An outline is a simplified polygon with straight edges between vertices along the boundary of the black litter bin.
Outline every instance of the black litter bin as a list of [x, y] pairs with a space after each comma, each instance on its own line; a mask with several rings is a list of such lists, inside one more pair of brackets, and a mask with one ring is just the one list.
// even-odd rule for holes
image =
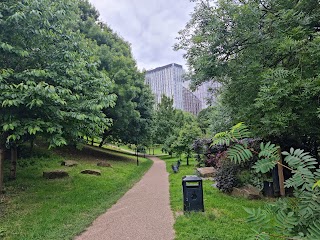
[[274, 193], [273, 182], [264, 181], [263, 184], [263, 189], [262, 191], [264, 196], [269, 197], [274, 197]]
[[200, 177], [196, 176], [184, 176], [182, 179], [183, 192], [184, 210], [185, 211], [200, 211], [204, 212], [203, 195], [202, 180]]

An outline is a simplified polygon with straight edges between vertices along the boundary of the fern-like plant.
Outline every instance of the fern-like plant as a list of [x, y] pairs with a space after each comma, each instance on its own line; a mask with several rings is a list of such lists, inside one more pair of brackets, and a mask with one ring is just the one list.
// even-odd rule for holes
[[253, 156], [251, 151], [252, 150], [248, 148], [248, 144], [244, 141], [241, 140], [251, 137], [251, 133], [249, 131], [247, 126], [242, 122], [240, 122], [231, 128], [230, 131], [226, 131], [224, 132], [218, 133], [214, 136], [212, 145], [226, 145], [228, 148], [227, 153], [227, 157], [234, 162], [239, 164], [240, 163], [249, 160]]
[[292, 170], [293, 176], [285, 182], [285, 187], [294, 187], [294, 199], [280, 199], [275, 204], [269, 205], [267, 209], [260, 210], [245, 209], [249, 215], [248, 222], [252, 222], [255, 226], [260, 223], [262, 218], [267, 224], [254, 229], [253, 239], [270, 239], [270, 236], [274, 236], [280, 239], [302, 239], [311, 240], [320, 239], [320, 189], [316, 186], [317, 180], [320, 176], [320, 168], [317, 169], [317, 161], [310, 154], [299, 149], [294, 150], [292, 147], [289, 152], [283, 152], [282, 154], [286, 156], [284, 160]]
[[291, 148], [289, 152], [281, 152], [287, 165], [282, 165], [278, 151], [278, 147], [270, 142], [260, 144], [260, 151], [258, 152], [250, 148], [244, 139], [250, 137], [250, 132], [244, 123], [239, 123], [226, 132], [216, 134], [213, 140], [213, 144], [227, 145], [227, 158], [236, 163], [240, 163], [248, 160], [255, 154], [260, 158], [253, 167], [256, 172], [267, 173], [278, 164], [289, 169], [294, 175], [285, 182], [285, 187], [290, 187], [294, 188], [294, 194], [295, 198], [289, 199], [279, 199], [276, 203], [267, 205], [265, 209], [245, 209], [249, 215], [248, 221], [254, 224], [253, 234], [250, 239], [258, 239], [265, 240], [273, 238], [280, 239], [298, 239], [313, 240], [320, 239], [320, 170], [318, 166], [317, 160], [308, 153], [300, 149], [295, 149]]

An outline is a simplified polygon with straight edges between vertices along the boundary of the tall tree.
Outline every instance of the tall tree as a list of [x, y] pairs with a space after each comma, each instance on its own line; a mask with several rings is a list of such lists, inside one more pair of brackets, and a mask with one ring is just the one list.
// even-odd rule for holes
[[6, 138], [7, 145], [13, 148], [20, 142], [38, 135], [44, 135], [51, 146], [60, 146], [86, 135], [98, 135], [111, 123], [101, 110], [114, 105], [115, 96], [109, 93], [110, 80], [104, 73], [98, 70], [97, 45], [76, 31], [80, 17], [78, 9], [78, 1], [67, 0], [62, 2], [45, 0], [39, 1], [35, 0], [17, 1], [5, 0], [0, 3], [0, 87], [1, 91], [0, 98], [0, 134]]
[[201, 129], [198, 125], [196, 121], [192, 121], [194, 122], [188, 122], [180, 129], [179, 134], [177, 140], [173, 145], [173, 150], [179, 154], [185, 153], [184, 154], [186, 155], [187, 165], [189, 165], [189, 160], [192, 155], [193, 149], [192, 145], [195, 140], [200, 137], [201, 137], [202, 133]]
[[319, 32], [320, 25], [319, 21], [320, 7], [319, 1], [315, 0], [288, 1], [276, 0], [254, 1], [256, 0], [239, 1], [235, 0], [203, 1], [198, 0], [192, 17], [185, 29], [180, 32], [180, 43], [176, 45], [176, 49], [183, 49], [187, 51], [186, 57], [191, 68], [191, 77], [196, 84], [209, 79], [214, 79], [222, 83], [225, 89], [222, 95], [223, 104], [230, 109], [233, 122], [244, 121], [251, 125], [255, 133], [263, 137], [272, 139], [280, 143], [295, 139], [299, 145], [319, 141], [320, 127], [320, 121], [317, 117], [318, 104], [317, 99], [320, 93], [319, 76], [320, 53], [319, 43], [320, 39]]
[[100, 22], [98, 18], [99, 15], [92, 5], [86, 0], [82, 0], [80, 6], [82, 13], [82, 17], [83, 21], [80, 26], [81, 31], [89, 38], [96, 41], [99, 46], [99, 58], [101, 63], [99, 69], [106, 71], [108, 75], [113, 82], [112, 92], [118, 95], [115, 108], [105, 108], [104, 113], [113, 120], [113, 124], [104, 131], [100, 145], [101, 147], [106, 139], [121, 141], [125, 143], [136, 143], [149, 138], [150, 131], [145, 130], [152, 119], [152, 98], [151, 93], [146, 87], [144, 83], [144, 76], [137, 68], [136, 63], [131, 53], [131, 49], [130, 44], [125, 41], [108, 27], [107, 24]]
[[177, 110], [173, 108], [173, 99], [167, 97], [167, 96], [163, 95], [160, 102], [157, 107], [155, 115], [153, 135], [154, 143], [161, 144], [165, 142], [167, 137], [173, 134], [176, 124], [175, 118]]

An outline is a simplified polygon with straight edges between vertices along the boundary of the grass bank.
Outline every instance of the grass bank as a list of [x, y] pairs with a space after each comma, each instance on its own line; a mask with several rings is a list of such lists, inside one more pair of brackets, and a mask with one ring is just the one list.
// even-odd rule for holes
[[[96, 217], [104, 212], [109, 208], [129, 189], [139, 180], [152, 164], [150, 160], [140, 158], [140, 167], [136, 166], [135, 157], [109, 151], [105, 150], [96, 150], [90, 147], [84, 149], [80, 152], [76, 150], [66, 150], [55, 153], [52, 152], [41, 157], [36, 157], [19, 160], [17, 176], [17, 181], [5, 182], [6, 192], [0, 203], [0, 239], [10, 240], [21, 239], [28, 240], [41, 239], [71, 239], [75, 236], [83, 231]], [[49, 170], [56, 170], [61, 169], [68, 171], [70, 177], [63, 179], [49, 180], [42, 178], [42, 172]], [[103, 173], [99, 176], [80, 174], [83, 169], [98, 169]], [[60, 166], [62, 160], [77, 160], [80, 164], [75, 167], [68, 167]], [[106, 161], [112, 165], [111, 169], [95, 166], [98, 161]]]
[[[132, 149], [127, 146], [129, 145], [118, 145], [120, 146], [112, 145], [104, 145], [107, 149], [123, 151], [122, 150], [133, 152], [135, 152], [135, 149]], [[154, 147], [146, 148], [146, 150], [145, 154], [154, 155], [164, 155], [164, 154], [161, 150], [161, 146], [158, 146]], [[139, 153], [142, 154], [144, 153]]]
[[186, 175], [194, 175], [195, 163], [194, 161], [190, 161], [190, 166], [186, 166], [186, 161], [182, 161], [179, 173], [174, 174], [171, 169], [171, 164], [176, 162], [179, 158], [170, 158], [169, 156], [161, 157], [161, 158], [166, 161], [167, 169], [169, 173], [171, 206], [175, 216], [176, 220], [174, 227], [176, 232], [176, 240], [244, 240], [248, 239], [247, 235], [252, 233], [252, 226], [246, 222], [247, 213], [243, 209], [243, 207], [254, 208], [263, 207], [267, 200], [248, 200], [241, 198], [233, 197], [222, 193], [217, 189], [212, 186], [213, 182], [209, 180], [203, 180], [204, 196], [204, 201], [205, 213], [195, 213], [183, 214], [182, 180], [182, 177]]

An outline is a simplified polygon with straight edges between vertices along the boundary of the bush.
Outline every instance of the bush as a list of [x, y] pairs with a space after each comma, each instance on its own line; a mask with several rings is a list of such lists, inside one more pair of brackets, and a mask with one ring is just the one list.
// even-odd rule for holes
[[193, 151], [197, 154], [196, 155], [195, 157], [198, 162], [198, 165], [204, 165], [207, 167], [218, 167], [220, 159], [223, 158], [224, 160], [225, 156], [224, 153], [226, 149], [226, 146], [222, 145], [212, 145], [212, 139], [201, 138], [195, 140], [192, 146]]
[[196, 156], [195, 157], [198, 162], [199, 167], [200, 166], [204, 164], [205, 165], [207, 158], [207, 154], [210, 153], [209, 148], [210, 150], [210, 146], [212, 142], [212, 140], [211, 139], [207, 139], [199, 138], [194, 141], [192, 145], [192, 149], [196, 154]]
[[270, 236], [276, 236], [280, 239], [305, 239], [307, 240], [320, 239], [320, 190], [316, 183], [320, 177], [320, 170], [316, 158], [312, 157], [309, 153], [299, 149], [294, 150], [292, 147], [289, 152], [282, 152], [283, 155], [286, 156], [284, 160], [292, 170], [294, 174], [291, 178], [287, 179], [285, 183], [285, 188], [294, 187], [294, 198], [288, 198], [280, 199], [275, 203], [267, 205], [265, 209], [244, 209], [249, 213], [248, 222], [255, 223], [254, 233], [251, 238], [264, 240], [270, 239]]
[[239, 170], [239, 166], [236, 164], [228, 160], [223, 160], [222, 159], [221, 164], [216, 173], [216, 175], [215, 179], [217, 184], [217, 188], [223, 192], [228, 193], [230, 193], [234, 187], [238, 186], [240, 183], [239, 178], [238, 180], [237, 174]]
[[146, 153], [146, 147], [144, 146], [138, 146], [137, 149], [138, 152], [142, 153]]

